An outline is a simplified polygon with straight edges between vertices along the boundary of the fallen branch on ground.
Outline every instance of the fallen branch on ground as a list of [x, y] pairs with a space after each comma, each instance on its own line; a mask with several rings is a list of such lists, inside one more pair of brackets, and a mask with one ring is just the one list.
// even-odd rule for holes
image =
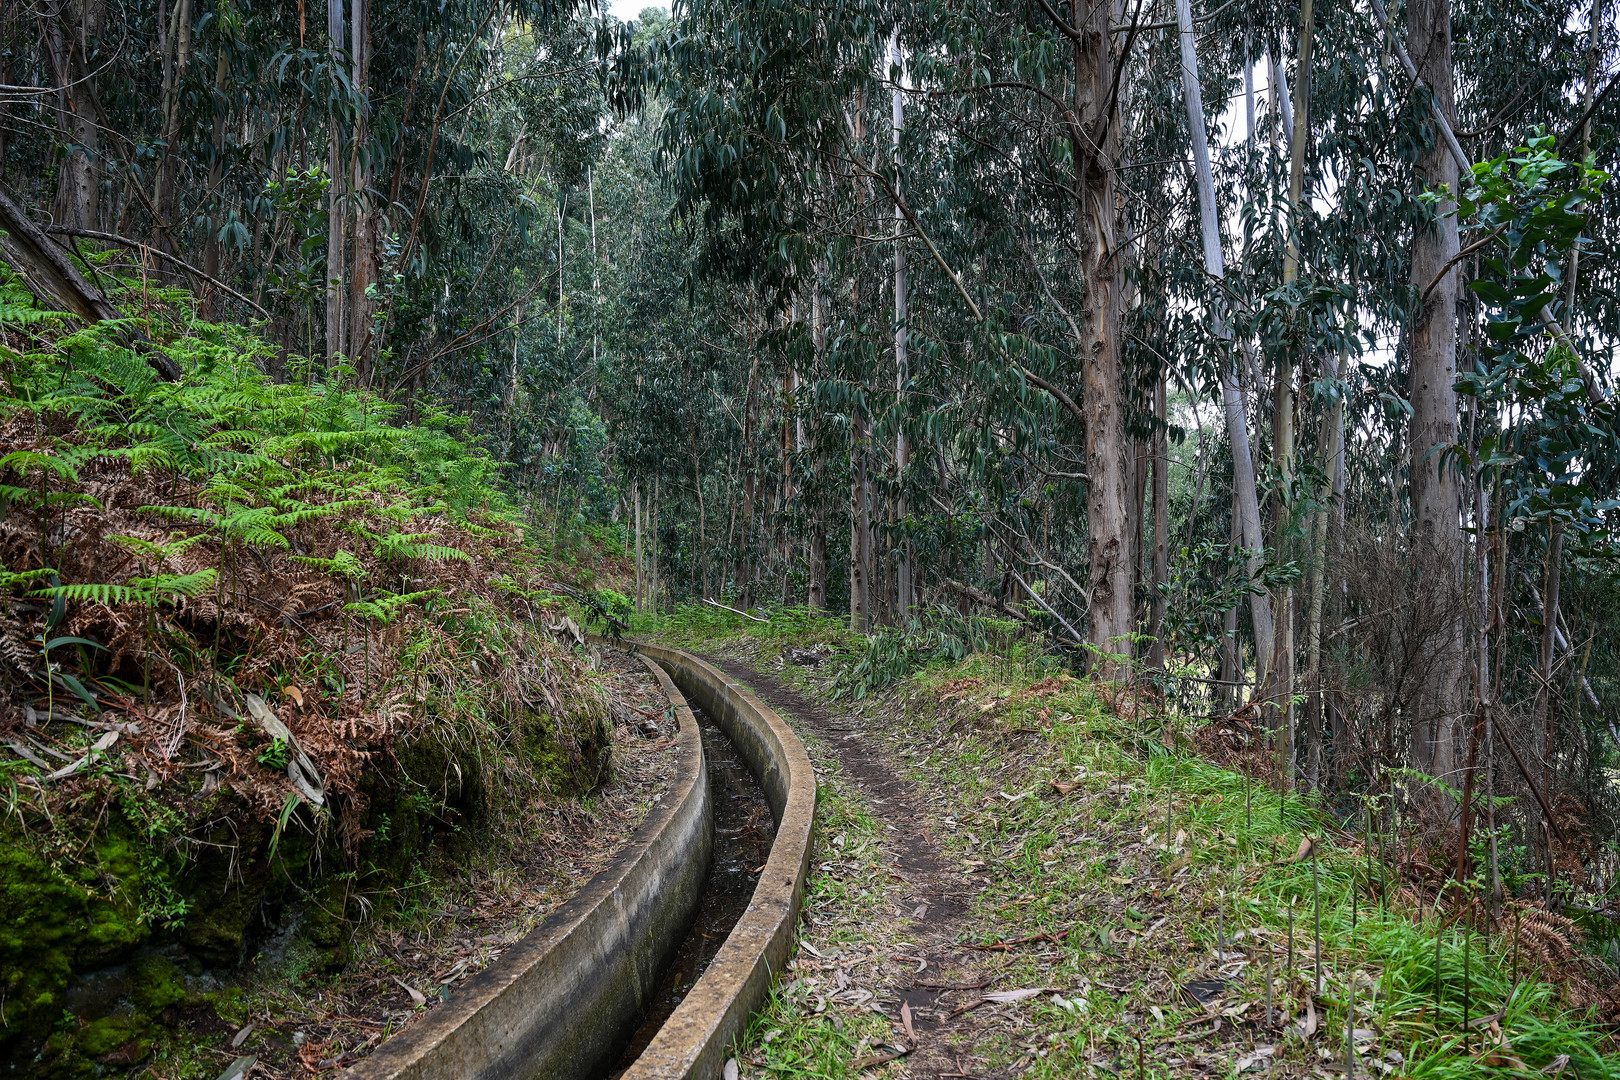
[[769, 619], [754, 616], [747, 612], [722, 604], [710, 599], [705, 598], [703, 602], [720, 609], [744, 616], [744, 617], [760, 623], [768, 623]]

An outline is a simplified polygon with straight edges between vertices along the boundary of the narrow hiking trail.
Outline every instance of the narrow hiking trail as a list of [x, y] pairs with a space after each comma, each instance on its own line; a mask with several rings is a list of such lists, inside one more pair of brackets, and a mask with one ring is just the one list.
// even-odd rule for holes
[[[1280, 1068], [1284, 985], [1271, 1024], [1250, 1021], [1263, 999], [1252, 976], [1260, 961], [1236, 919], [1228, 927], [1213, 896], [1193, 872], [1192, 820], [1166, 833], [1163, 806], [1136, 767], [1116, 758], [1118, 713], [1134, 714], [1132, 704], [1076, 700], [1074, 680], [1025, 678], [1020, 688], [977, 676], [948, 681], [920, 695], [884, 694], [847, 705], [819, 700], [816, 675], [765, 647], [706, 657], [789, 719], [810, 746], [829, 804], [796, 959], [780, 993], [786, 1006], [765, 1017], [741, 1075], [881, 1076], [970, 1080], [1081, 1076], [1198, 1077], [1265, 1068], [1270, 1075], [1310, 1076], [1330, 1060], [1308, 1048], [1312, 1063]], [[1077, 741], [1059, 732], [1075, 708], [1090, 708], [1097, 727]], [[816, 1046], [799, 1055], [771, 1052], [784, 1031]], [[1178, 822], [1193, 802], [1165, 789]], [[889, 1037], [853, 1020], [864, 1007]], [[870, 844], [875, 848], [864, 865], [849, 865]], [[1229, 938], [1211, 949], [1218, 925]]]
[[[970, 1044], [980, 1023], [972, 1008], [995, 977], [987, 953], [958, 944], [971, 924], [971, 898], [982, 886], [972, 875], [954, 867], [935, 836], [923, 795], [868, 731], [861, 715], [828, 708], [777, 678], [734, 659], [709, 655], [705, 658], [751, 690], [811, 739], [818, 770], [831, 757], [880, 825], [883, 834], [881, 866], [892, 879], [885, 904], [873, 907], [860, 931], [867, 942], [887, 944], [887, 954], [878, 960], [870, 987], [859, 987], [851, 977], [848, 952], [807, 947], [796, 960], [795, 975], [822, 969], [831, 972], [834, 991], [858, 999], [864, 991], [873, 994], [872, 1005], [895, 1024], [897, 1043], [853, 1061], [873, 1065], [903, 1057], [906, 1070], [914, 1076], [973, 1077]], [[817, 917], [812, 904], [807, 910], [807, 922]]]

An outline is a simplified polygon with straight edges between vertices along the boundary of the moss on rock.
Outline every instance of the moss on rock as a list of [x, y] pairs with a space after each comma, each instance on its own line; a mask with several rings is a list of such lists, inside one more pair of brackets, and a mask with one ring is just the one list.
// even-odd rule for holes
[[606, 698], [595, 686], [577, 686], [561, 701], [561, 708], [543, 711], [535, 708], [521, 708], [516, 718], [520, 755], [536, 776], [561, 794], [576, 794], [592, 791], [607, 779], [611, 766], [611, 720]]
[[118, 886], [126, 882], [139, 886], [143, 874], [137, 860], [130, 859], [127, 843], [112, 836], [94, 846], [106, 858], [99, 866], [88, 862], [70, 873], [61, 872], [12, 820], [0, 827], [0, 986], [5, 990], [6, 1024], [0, 1031], [0, 1057], [16, 1043], [38, 1043], [63, 1014], [66, 993], [75, 973], [102, 968], [127, 956], [151, 935], [133, 898], [138, 890]]
[[187, 996], [183, 975], [175, 964], [167, 957], [153, 952], [137, 958], [132, 965], [133, 986], [130, 995], [135, 1008], [150, 1016], [159, 1014], [170, 1006], [182, 1002]]

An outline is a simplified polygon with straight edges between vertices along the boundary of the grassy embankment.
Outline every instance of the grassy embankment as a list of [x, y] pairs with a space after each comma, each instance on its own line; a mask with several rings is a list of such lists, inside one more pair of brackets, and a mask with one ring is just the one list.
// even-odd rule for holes
[[294, 380], [276, 385], [261, 375], [272, 349], [250, 330], [197, 320], [190, 295], [123, 279], [113, 293], [150, 340], [185, 370], [179, 382], [160, 382], [116, 326], [85, 327], [35, 306], [16, 280], [0, 276], [0, 794], [0, 1059], [33, 1076], [91, 1076], [106, 1068], [158, 1063], [167, 1077], [205, 1073], [187, 1049], [187, 1031], [215, 1034], [265, 1006], [232, 978], [270, 936], [297, 927], [283, 980], [292, 992], [347, 964], [360, 921], [416, 912], [434, 884], [430, 850], [483, 856], [506, 808], [592, 789], [608, 771], [608, 706], [598, 683], [546, 633], [558, 578], [573, 578], [504, 492], [493, 460], [464, 439], [453, 417], [421, 407], [413, 417], [317, 366], [293, 360]]
[[[1379, 857], [1394, 841], [1375, 841], [1371, 855], [1354, 829], [1299, 795], [1283, 796], [1237, 772], [1212, 765], [1149, 704], [1065, 675], [1053, 661], [1019, 646], [1010, 654], [933, 660], [851, 706], [858, 726], [917, 787], [942, 848], [979, 884], [960, 940], [971, 946], [1026, 939], [973, 970], [996, 970], [990, 990], [1049, 988], [1020, 1002], [981, 1004], [970, 1037], [944, 1035], [968, 1073], [1018, 1072], [1037, 1077], [1227, 1075], [1267, 1068], [1299, 1076], [1343, 1071], [1353, 1043], [1356, 1074], [1435, 1077], [1578, 1075], [1586, 1080], [1620, 1075], [1620, 1056], [1593, 985], [1608, 973], [1570, 923], [1526, 905], [1489, 935], [1469, 930], [1456, 901], [1404, 885]], [[895, 836], [822, 745], [810, 739], [824, 791], [805, 937], [829, 961], [802, 965], [754, 1024], [740, 1058], [744, 1075], [844, 1077], [901, 1042], [892, 1000], [882, 1013], [833, 981], [833, 968], [858, 991], [890, 954], [908, 954], [912, 928], [879, 917], [897, 892], [883, 849]], [[739, 656], [823, 699], [848, 684], [854, 665], [897, 649], [854, 639], [836, 622], [789, 611], [762, 625], [710, 608], [687, 608], [670, 618], [641, 618], [637, 629], [702, 651]], [[818, 643], [832, 646], [835, 658], [819, 669], [780, 664], [781, 649]], [[1222, 987], [1206, 1006], [1184, 990], [1193, 981]], [[1312, 856], [1297, 858], [1306, 836], [1314, 842]]]

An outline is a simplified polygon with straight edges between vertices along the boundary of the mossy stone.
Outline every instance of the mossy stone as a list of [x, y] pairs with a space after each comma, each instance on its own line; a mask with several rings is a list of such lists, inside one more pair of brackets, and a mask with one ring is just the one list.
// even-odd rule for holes
[[137, 1009], [148, 1015], [154, 1015], [183, 1000], [187, 997], [183, 975], [170, 959], [160, 954], [150, 953], [138, 958], [132, 966], [133, 984], [130, 996]]
[[611, 765], [611, 721], [605, 697], [593, 688], [577, 690], [567, 695], [560, 709], [549, 711], [521, 708], [516, 719], [521, 755], [536, 774], [562, 793], [574, 794], [592, 791], [607, 779]]
[[[7, 1002], [7, 1023], [0, 1031], [0, 1047], [20, 1041], [32, 1045], [45, 1038], [62, 1013], [65, 993], [75, 971], [91, 970], [117, 962], [145, 941], [149, 934], [136, 905], [129, 901], [130, 890], [118, 889], [108, 895], [100, 880], [86, 881], [84, 873], [65, 877], [39, 856], [13, 824], [0, 828], [0, 984]], [[141, 870], [127, 859], [117, 858], [106, 870], [133, 874], [138, 882]], [[128, 853], [115, 843], [96, 847], [113, 846], [115, 856]]]
[[353, 926], [346, 917], [350, 882], [345, 878], [334, 878], [324, 883], [313, 896], [303, 927], [304, 936], [317, 949], [313, 964], [321, 971], [331, 973], [342, 970], [352, 959]]
[[[74, 1040], [74, 1047], [82, 1056], [93, 1059], [102, 1058], [123, 1051], [120, 1057], [129, 1057], [130, 1043], [149, 1049], [153, 1036], [151, 1026], [142, 1018], [131, 1016], [113, 1016], [92, 1022], [79, 1030]], [[133, 1056], [127, 1063], [131, 1064], [140, 1059]], [[145, 1057], [144, 1049], [139, 1056]]]

